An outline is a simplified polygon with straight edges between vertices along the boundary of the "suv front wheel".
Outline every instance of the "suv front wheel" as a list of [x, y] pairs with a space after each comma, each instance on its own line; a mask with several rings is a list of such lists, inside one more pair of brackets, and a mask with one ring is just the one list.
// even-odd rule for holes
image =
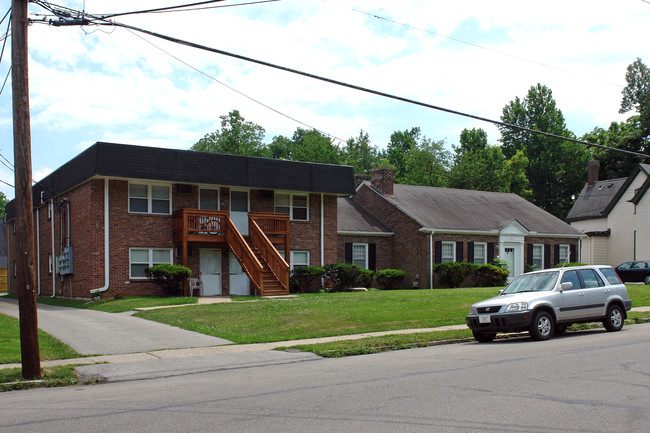
[[553, 319], [550, 314], [544, 311], [540, 311], [535, 313], [529, 332], [530, 336], [535, 340], [547, 340], [553, 335], [554, 325]]
[[623, 311], [620, 306], [616, 305], [611, 305], [607, 310], [607, 312], [603, 324], [606, 330], [612, 332], [621, 330], [623, 326], [624, 322], [624, 315]]

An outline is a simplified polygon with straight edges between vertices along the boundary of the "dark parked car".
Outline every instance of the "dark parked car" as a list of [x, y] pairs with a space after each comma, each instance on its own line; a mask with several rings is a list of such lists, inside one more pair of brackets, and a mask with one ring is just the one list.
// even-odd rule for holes
[[650, 284], [650, 261], [630, 261], [621, 264], [615, 268], [617, 273], [623, 282], [643, 282], [646, 284]]

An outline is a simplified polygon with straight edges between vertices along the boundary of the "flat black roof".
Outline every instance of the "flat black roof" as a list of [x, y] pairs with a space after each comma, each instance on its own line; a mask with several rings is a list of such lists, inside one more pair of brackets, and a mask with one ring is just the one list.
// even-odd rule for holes
[[[340, 195], [350, 195], [354, 193], [354, 167], [326, 164], [290, 161], [247, 156], [169, 149], [101, 142], [93, 145], [33, 186], [34, 207], [41, 203], [41, 196], [46, 200], [64, 193], [70, 189], [96, 176], [163, 181], [190, 184], [205, 184], [262, 189], [299, 191]], [[13, 200], [7, 204], [7, 220], [13, 219]]]

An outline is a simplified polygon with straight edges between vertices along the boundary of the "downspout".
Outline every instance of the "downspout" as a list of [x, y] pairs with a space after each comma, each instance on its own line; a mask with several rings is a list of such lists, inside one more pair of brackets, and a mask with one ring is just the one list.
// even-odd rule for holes
[[36, 261], [37, 261], [36, 265], [37, 287], [37, 295], [40, 296], [41, 294], [41, 282], [40, 251], [40, 224], [39, 209], [37, 206], [36, 213]]
[[320, 219], [321, 230], [320, 249], [321, 249], [320, 254], [321, 258], [321, 262], [320, 266], [323, 267], [325, 266], [324, 253], [324, 194], [322, 193], [321, 192], [320, 214], [321, 212]]
[[102, 287], [90, 290], [91, 294], [94, 292], [104, 292], [109, 289], [110, 276], [109, 272], [110, 270], [110, 266], [109, 259], [110, 261], [109, 240], [109, 179], [105, 177], [104, 182], [104, 249], [105, 253], [104, 258], [105, 270], [104, 268], [105, 278], [105, 283]]
[[429, 234], [429, 288], [433, 290], [433, 270], [434, 258], [433, 243], [433, 239], [434, 229], [422, 228], [418, 231]]
[[56, 295], [56, 266], [55, 243], [55, 221], [54, 202], [53, 198], [49, 205], [50, 207], [51, 232], [52, 258], [52, 267], [53, 265], [52, 274], [52, 293], [51, 297], [54, 298]]

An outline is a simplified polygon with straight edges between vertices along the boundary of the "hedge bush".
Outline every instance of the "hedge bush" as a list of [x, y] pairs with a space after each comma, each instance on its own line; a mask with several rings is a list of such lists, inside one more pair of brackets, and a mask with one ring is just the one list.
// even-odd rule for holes
[[184, 282], [191, 276], [192, 270], [182, 265], [159, 264], [154, 266], [146, 268], [144, 271], [147, 277], [158, 285], [161, 289], [161, 293], [163, 297], [179, 296], [182, 294]]
[[347, 288], [356, 287], [370, 287], [375, 273], [371, 270], [365, 269], [357, 265], [345, 263], [337, 263], [335, 264], [329, 264], [325, 266], [325, 272], [324, 277], [326, 290], [333, 292], [341, 291]]
[[434, 275], [438, 278], [436, 286], [443, 286], [451, 288], [462, 287], [492, 287], [505, 285], [510, 271], [500, 266], [492, 265], [480, 265], [462, 262], [450, 262], [437, 265], [433, 268]]
[[291, 291], [295, 293], [317, 293], [322, 289], [321, 278], [325, 272], [324, 267], [312, 266], [304, 266], [292, 271], [291, 279], [294, 284], [291, 284]]
[[390, 290], [399, 288], [400, 285], [406, 276], [406, 272], [402, 270], [396, 269], [385, 269], [376, 272], [376, 280], [379, 286], [383, 289]]
[[577, 262], [574, 262], [570, 263], [561, 263], [556, 265], [555, 267], [558, 268], [574, 266], [583, 266], [587, 265], [585, 263]]

